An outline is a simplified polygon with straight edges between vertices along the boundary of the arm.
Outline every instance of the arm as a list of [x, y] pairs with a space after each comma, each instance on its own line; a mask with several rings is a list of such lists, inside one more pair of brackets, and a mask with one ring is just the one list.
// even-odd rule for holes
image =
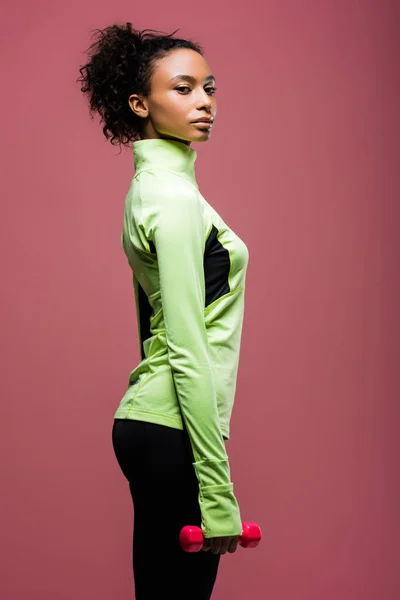
[[149, 235], [155, 245], [158, 263], [160, 288], [164, 317], [169, 359], [182, 416], [189, 436], [195, 460], [193, 464], [199, 484], [199, 500], [202, 517], [202, 529], [205, 537], [241, 535], [242, 527], [239, 509], [233, 490], [227, 453], [220, 429], [215, 387], [204, 318], [205, 296], [204, 269], [203, 265], [205, 240], [202, 208], [196, 188], [179, 182], [168, 185], [156, 185], [157, 177], [148, 173], [143, 192], [143, 209], [153, 215], [152, 224]]
[[[140, 294], [144, 294], [139, 282], [134, 272], [133, 272], [132, 276], [132, 280], [134, 292], [136, 314], [139, 345], [139, 351], [141, 360], [145, 359], [144, 347], [143, 342], [144, 344], [142, 325], [143, 318], [149, 319], [150, 315], [150, 310], [148, 315], [142, 315], [141, 312]], [[125, 223], [124, 228], [121, 234], [121, 244], [126, 256], [129, 257], [125, 244], [125, 240], [124, 236], [125, 230]]]

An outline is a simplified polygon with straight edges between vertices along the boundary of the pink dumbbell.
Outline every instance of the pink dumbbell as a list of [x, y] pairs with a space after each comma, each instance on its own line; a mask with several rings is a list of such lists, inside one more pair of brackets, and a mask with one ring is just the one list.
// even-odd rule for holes
[[[203, 533], [200, 527], [189, 525], [182, 528], [179, 538], [182, 548], [187, 552], [196, 552], [200, 551], [203, 545], [204, 541]], [[256, 547], [259, 543], [261, 539], [261, 530], [259, 526], [252, 522], [242, 522], [242, 533], [239, 537], [239, 543], [242, 547], [247, 548]]]

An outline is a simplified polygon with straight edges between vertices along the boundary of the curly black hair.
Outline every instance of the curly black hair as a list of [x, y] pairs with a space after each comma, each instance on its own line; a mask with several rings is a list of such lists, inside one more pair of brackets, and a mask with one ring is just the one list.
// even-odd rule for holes
[[129, 96], [133, 93], [147, 96], [150, 92], [152, 75], [158, 60], [176, 48], [189, 48], [204, 56], [202, 45], [190, 40], [172, 37], [178, 30], [170, 34], [160, 34], [159, 30], [145, 29], [141, 31], [132, 28], [132, 23], [128, 22], [124, 25], [114, 24], [102, 30], [96, 29], [92, 38], [96, 39], [87, 50], [89, 62], [79, 69], [81, 76], [76, 80], [81, 84], [81, 91], [89, 97], [90, 115], [93, 120], [93, 112], [97, 111], [101, 117], [100, 123], [104, 122], [103, 133], [107, 140], [111, 137], [111, 145], [127, 145], [132, 141], [141, 139], [143, 120], [132, 111], [128, 103]]

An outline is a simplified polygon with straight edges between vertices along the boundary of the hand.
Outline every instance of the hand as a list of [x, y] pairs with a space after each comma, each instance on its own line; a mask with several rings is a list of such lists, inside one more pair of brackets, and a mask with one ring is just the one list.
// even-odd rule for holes
[[224, 555], [226, 552], [233, 553], [236, 551], [238, 543], [239, 536], [223, 536], [225, 537], [204, 538], [204, 541], [202, 549], [203, 551], [207, 551], [211, 550], [211, 553]]

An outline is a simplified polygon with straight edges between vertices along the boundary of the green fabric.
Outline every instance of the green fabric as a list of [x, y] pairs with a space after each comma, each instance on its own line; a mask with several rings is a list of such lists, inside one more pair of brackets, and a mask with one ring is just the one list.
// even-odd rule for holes
[[[240, 535], [242, 531], [240, 512], [233, 490], [224, 439], [230, 438], [230, 421], [234, 402], [244, 310], [245, 276], [249, 257], [247, 246], [228, 226], [200, 193], [194, 169], [197, 152], [180, 141], [162, 139], [149, 139], [133, 142], [135, 173], [125, 200], [122, 245], [132, 270], [139, 338], [143, 345], [140, 362], [130, 374], [127, 388], [114, 417], [143, 420], [188, 431], [195, 461], [193, 465], [199, 484], [199, 500], [202, 516], [202, 529], [205, 536]], [[213, 225], [218, 229], [218, 240], [229, 253], [230, 267], [228, 279], [229, 288], [206, 307], [204, 265], [205, 244]], [[151, 305], [150, 336], [144, 340], [140, 325], [139, 282]]]

